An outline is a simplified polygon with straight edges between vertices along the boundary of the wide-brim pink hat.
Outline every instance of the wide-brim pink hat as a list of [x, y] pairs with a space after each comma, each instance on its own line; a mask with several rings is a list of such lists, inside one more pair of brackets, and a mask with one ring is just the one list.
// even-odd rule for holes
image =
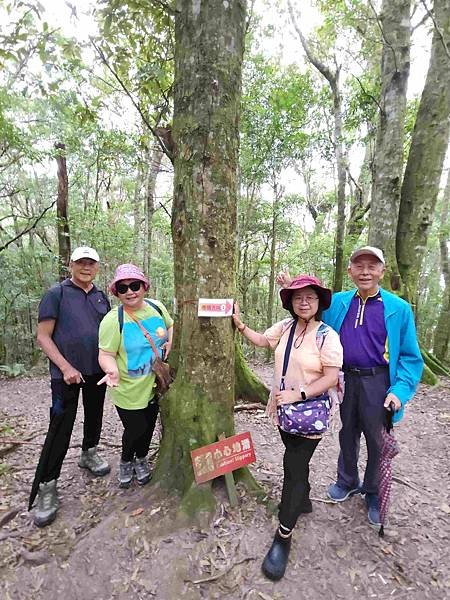
[[291, 301], [294, 290], [301, 289], [307, 287], [313, 287], [318, 295], [322, 309], [326, 309], [331, 305], [332, 291], [328, 288], [324, 287], [318, 278], [310, 275], [301, 274], [294, 277], [289, 287], [284, 288], [280, 290], [280, 296], [283, 308], [288, 310], [293, 306]]
[[129, 263], [125, 264], [119, 265], [116, 269], [113, 279], [109, 285], [109, 289], [113, 295], [118, 296], [116, 288], [116, 284], [120, 281], [128, 279], [136, 280], [144, 282], [144, 287], [146, 291], [149, 289], [150, 284], [149, 280], [141, 270], [136, 266]]

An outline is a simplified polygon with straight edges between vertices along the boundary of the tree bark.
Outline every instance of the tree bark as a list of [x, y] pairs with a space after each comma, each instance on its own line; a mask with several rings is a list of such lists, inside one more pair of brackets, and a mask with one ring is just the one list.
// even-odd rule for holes
[[384, 0], [379, 20], [382, 31], [383, 46], [381, 64], [381, 91], [379, 116], [375, 152], [368, 240], [369, 244], [381, 248], [385, 255], [387, 266], [383, 285], [393, 290], [398, 290], [400, 286], [400, 278], [396, 261], [395, 238], [400, 202], [401, 184], [403, 172], [403, 156], [404, 126], [406, 110], [406, 95], [410, 64], [411, 25], [410, 20], [411, 0]]
[[445, 189], [442, 201], [442, 206], [440, 218], [439, 245], [440, 249], [440, 259], [441, 269], [444, 280], [444, 288], [442, 296], [442, 303], [434, 337], [433, 351], [435, 356], [442, 361], [446, 359], [449, 346], [450, 336], [450, 269], [448, 248], [448, 244], [450, 228], [448, 222], [450, 198], [450, 172], [449, 172]]
[[155, 210], [155, 194], [157, 177], [161, 167], [163, 152], [160, 146], [155, 144], [148, 154], [149, 163], [147, 166], [147, 172], [145, 196], [146, 205], [145, 212], [145, 219], [146, 241], [144, 245], [144, 269], [149, 275], [152, 255], [152, 241], [153, 217]]
[[[269, 285], [267, 301], [266, 326], [268, 329], [273, 323], [273, 305], [275, 286], [276, 255], [277, 237], [277, 227], [279, 212], [279, 203], [282, 192], [279, 188], [277, 184], [276, 178], [274, 178], [273, 186], [274, 198], [272, 209], [271, 245], [270, 254], [270, 264]], [[268, 347], [265, 354], [266, 362], [269, 362], [272, 356], [272, 350]]]
[[183, 493], [180, 510], [191, 517], [213, 509], [215, 502], [209, 485], [197, 486], [194, 481], [190, 450], [216, 441], [223, 431], [227, 436], [234, 433], [234, 334], [230, 318], [197, 318], [197, 301], [199, 297], [235, 297], [235, 283], [237, 182], [241, 78], [245, 27], [246, 5], [245, 0], [208, 0], [203, 2], [185, 0], [178, 2], [175, 20], [175, 65], [173, 133], [174, 145], [174, 198], [172, 228], [174, 247], [175, 291], [178, 310], [177, 318], [183, 325], [175, 331], [180, 338], [177, 376], [161, 407], [164, 430], [155, 476], [166, 488]]
[[422, 261], [427, 243], [429, 229], [433, 219], [443, 165], [448, 143], [450, 127], [450, 60], [449, 56], [450, 40], [450, 0], [434, 0], [434, 16], [435, 28], [433, 36], [429, 68], [414, 129], [401, 192], [401, 198], [396, 240], [397, 258], [400, 274], [405, 287], [404, 296], [414, 305], [416, 293]]
[[70, 259], [70, 236], [68, 218], [68, 179], [65, 152], [65, 144], [61, 143], [56, 143], [55, 148], [57, 152], [56, 156], [58, 184], [57, 199], [57, 232], [58, 242], [59, 264], [59, 277], [60, 281], [64, 280], [67, 276]]

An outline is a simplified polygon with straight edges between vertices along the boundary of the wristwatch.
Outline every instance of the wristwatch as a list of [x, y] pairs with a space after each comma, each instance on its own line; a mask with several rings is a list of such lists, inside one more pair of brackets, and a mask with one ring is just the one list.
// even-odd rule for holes
[[300, 392], [301, 398], [304, 402], [307, 398], [306, 393], [303, 387], [304, 386], [300, 386]]

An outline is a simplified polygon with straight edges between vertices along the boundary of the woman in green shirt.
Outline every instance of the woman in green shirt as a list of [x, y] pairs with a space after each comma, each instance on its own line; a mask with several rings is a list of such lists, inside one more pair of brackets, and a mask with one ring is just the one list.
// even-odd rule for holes
[[173, 321], [164, 305], [157, 301], [145, 299], [145, 295], [149, 288], [149, 280], [139, 268], [131, 264], [124, 264], [117, 267], [113, 280], [110, 285], [110, 290], [121, 302], [120, 306], [112, 309], [102, 321], [99, 332], [99, 363], [105, 373], [104, 377], [98, 384], [106, 382], [110, 390], [110, 395], [124, 427], [122, 439], [122, 452], [119, 467], [119, 487], [129, 487], [135, 475], [139, 485], [145, 485], [151, 477], [147, 456], [159, 409], [155, 396], [155, 375], [152, 369], [152, 363], [156, 356], [142, 330], [142, 326], [151, 337], [160, 357], [167, 358], [172, 345]]

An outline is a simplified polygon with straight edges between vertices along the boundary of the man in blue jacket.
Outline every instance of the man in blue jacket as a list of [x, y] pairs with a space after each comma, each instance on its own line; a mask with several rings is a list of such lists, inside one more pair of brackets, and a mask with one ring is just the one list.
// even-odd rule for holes
[[[337, 481], [328, 488], [328, 495], [331, 500], [340, 503], [356, 493], [365, 494], [369, 523], [379, 525], [380, 521], [378, 497], [378, 475], [380, 455], [380, 432], [383, 426], [385, 408], [394, 408], [393, 422], [402, 420], [405, 403], [413, 396], [422, 373], [423, 361], [419, 350], [412, 311], [408, 303], [378, 286], [385, 272], [385, 261], [381, 249], [367, 246], [354, 251], [350, 258], [348, 273], [358, 289], [334, 294], [330, 308], [323, 313], [323, 320], [339, 333], [344, 352], [345, 394], [340, 409], [342, 427], [339, 435], [340, 449], [337, 472]], [[364, 479], [361, 486], [358, 473], [358, 462], [361, 433], [365, 435], [368, 456]]]

